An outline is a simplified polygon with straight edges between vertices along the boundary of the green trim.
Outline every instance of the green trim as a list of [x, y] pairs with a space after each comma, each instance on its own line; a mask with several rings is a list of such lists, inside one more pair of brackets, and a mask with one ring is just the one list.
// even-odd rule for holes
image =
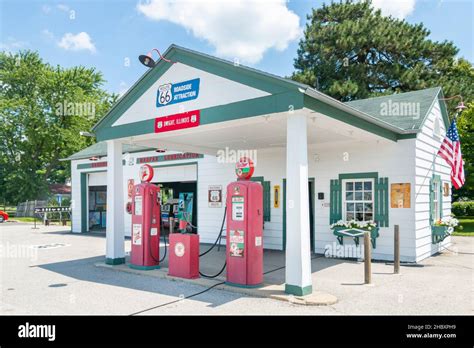
[[378, 179], [378, 172], [365, 172], [360, 173], [347, 173], [339, 174], [339, 180], [352, 179], [370, 179], [370, 178], [374, 179]]
[[443, 216], [443, 204], [442, 185], [441, 176], [437, 174], [433, 174], [429, 184], [430, 210], [430, 224], [433, 225], [435, 221], [436, 212], [434, 210], [434, 187], [437, 182], [438, 185], [438, 191], [439, 215], [441, 219]]
[[260, 182], [263, 188], [263, 218], [264, 222], [268, 222], [271, 221], [271, 197], [270, 188], [271, 186], [270, 181], [265, 181], [263, 176], [258, 176], [256, 177], [251, 177], [250, 181]]
[[445, 126], [446, 131], [449, 128], [450, 124], [449, 118], [449, 114], [447, 110], [446, 103], [443, 99], [444, 98], [444, 94], [441, 87], [440, 89], [439, 87], [438, 98], [439, 99], [437, 99], [439, 103], [440, 109]]
[[[91, 163], [83, 163], [77, 164], [77, 168], [78, 170], [87, 169], [100, 169], [107, 168], [107, 164], [106, 166], [93, 167], [94, 164], [98, 162], [93, 162]], [[102, 162], [104, 162], [103, 160]], [[101, 163], [100, 161], [99, 163]]]
[[283, 222], [283, 227], [282, 231], [283, 235], [282, 237], [283, 241], [282, 240], [283, 246], [282, 250], [285, 251], [286, 251], [286, 179], [283, 179], [283, 186], [282, 184], [283, 189], [283, 193], [282, 197], [283, 201], [282, 202]]
[[399, 134], [397, 137], [398, 140], [415, 139], [417, 138], [418, 133], [410, 133], [408, 134]]
[[88, 229], [87, 218], [87, 201], [88, 177], [88, 173], [86, 173], [82, 172], [81, 174], [80, 172], [80, 184], [81, 196], [80, 194], [81, 200], [81, 233], [86, 233]]
[[105, 263], [109, 265], [117, 265], [124, 264], [125, 262], [125, 257], [121, 257], [123, 258], [106, 258]]
[[150, 270], [159, 269], [160, 267], [159, 265], [151, 266], [142, 266], [138, 265], [128, 264], [129, 268], [139, 270]]
[[285, 293], [294, 295], [299, 296], [303, 296], [311, 294], [313, 290], [312, 289], [312, 285], [311, 285], [304, 287], [294, 285], [286, 284], [285, 285]]
[[304, 107], [308, 108], [316, 112], [322, 113], [327, 116], [361, 129], [365, 130], [369, 132], [393, 141], [397, 141], [399, 134], [388, 130], [370, 122], [362, 119], [328, 104], [326, 104], [318, 100], [304, 94]]
[[229, 286], [237, 287], [242, 288], [257, 288], [262, 286], [263, 284], [264, 283], [260, 283], [255, 285], [247, 285], [235, 283], [229, 282], [226, 281], [225, 284]]
[[[291, 104], [294, 110], [303, 108], [303, 95], [299, 92], [287, 92], [263, 97], [240, 101], [228, 104], [211, 107], [200, 110], [200, 126], [243, 118], [288, 111]], [[155, 130], [155, 119], [150, 119], [123, 125], [102, 127], [96, 131], [97, 140], [101, 141], [131, 136], [135, 136], [145, 134], [154, 134]]]

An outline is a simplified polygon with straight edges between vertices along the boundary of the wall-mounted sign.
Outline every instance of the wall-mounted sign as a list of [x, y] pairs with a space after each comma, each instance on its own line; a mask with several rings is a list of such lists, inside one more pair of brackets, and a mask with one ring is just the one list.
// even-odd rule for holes
[[223, 186], [219, 185], [208, 186], [208, 206], [212, 208], [218, 208], [222, 207], [222, 187]]
[[395, 183], [391, 185], [391, 208], [411, 208], [410, 197], [411, 187], [410, 183]]
[[445, 197], [449, 196], [450, 192], [450, 186], [448, 182], [444, 182], [443, 185], [443, 196]]
[[199, 90], [200, 78], [195, 79], [189, 80], [173, 84], [169, 83], [168, 84], [164, 84], [158, 87], [157, 95], [157, 99], [156, 106], [160, 107], [187, 101], [192, 100], [198, 98]]
[[280, 204], [280, 187], [279, 185], [275, 185], [274, 188], [274, 208], [279, 208]]
[[167, 161], [184, 160], [191, 159], [202, 158], [205, 156], [201, 154], [186, 152], [188, 153], [180, 153], [163, 155], [151, 156], [137, 158], [137, 164], [147, 163], [154, 162], [162, 162]]
[[162, 117], [155, 118], [155, 133], [159, 133], [176, 130], [188, 128], [195, 127], [199, 126], [200, 122], [200, 110], [191, 111]]

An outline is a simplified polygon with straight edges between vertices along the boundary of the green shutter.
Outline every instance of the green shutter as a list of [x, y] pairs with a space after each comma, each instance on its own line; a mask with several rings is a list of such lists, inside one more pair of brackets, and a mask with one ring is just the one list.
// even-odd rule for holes
[[342, 197], [341, 184], [341, 180], [335, 179], [330, 181], [330, 224], [334, 223], [342, 219]]
[[429, 188], [430, 208], [430, 224], [433, 224], [435, 219], [436, 214], [434, 204], [435, 184], [438, 183], [438, 206], [440, 210], [440, 216], [442, 219], [443, 215], [443, 209], [442, 204], [443, 198], [442, 193], [441, 178], [440, 176], [435, 174], [430, 180]]
[[271, 217], [271, 202], [270, 185], [270, 181], [263, 181], [263, 203], [264, 217], [264, 221], [270, 221]]
[[389, 227], [389, 208], [388, 185], [388, 178], [380, 178], [375, 180], [375, 220], [378, 224], [379, 227]]
[[432, 225], [434, 221], [435, 214], [434, 209], [434, 185], [435, 187], [434, 180], [432, 179], [430, 179], [429, 186], [429, 215], [430, 225]]

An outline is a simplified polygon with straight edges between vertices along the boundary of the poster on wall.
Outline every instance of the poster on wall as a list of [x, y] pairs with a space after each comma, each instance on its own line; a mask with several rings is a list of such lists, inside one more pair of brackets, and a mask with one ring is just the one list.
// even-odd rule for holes
[[443, 185], [443, 195], [444, 197], [448, 197], [450, 194], [450, 184], [448, 182], [444, 182]]
[[220, 185], [212, 185], [208, 187], [208, 206], [211, 208], [218, 208], [222, 207], [222, 186]]
[[395, 183], [391, 185], [391, 208], [410, 208], [411, 206], [410, 197], [411, 187], [410, 183]]

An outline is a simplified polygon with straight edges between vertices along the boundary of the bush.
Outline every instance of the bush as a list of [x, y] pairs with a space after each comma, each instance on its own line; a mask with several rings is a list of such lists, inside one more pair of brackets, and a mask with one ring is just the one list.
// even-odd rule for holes
[[454, 202], [452, 205], [452, 213], [457, 217], [470, 216], [474, 216], [474, 201], [467, 201], [463, 202]]

